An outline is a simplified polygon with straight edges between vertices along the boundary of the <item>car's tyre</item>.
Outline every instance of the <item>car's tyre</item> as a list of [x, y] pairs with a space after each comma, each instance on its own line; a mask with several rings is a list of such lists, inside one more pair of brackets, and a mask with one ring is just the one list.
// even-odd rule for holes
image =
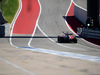
[[76, 38], [72, 41], [75, 43], [77, 43], [77, 39]]
[[61, 43], [62, 43], [64, 38], [59, 36], [58, 37], [58, 42]]

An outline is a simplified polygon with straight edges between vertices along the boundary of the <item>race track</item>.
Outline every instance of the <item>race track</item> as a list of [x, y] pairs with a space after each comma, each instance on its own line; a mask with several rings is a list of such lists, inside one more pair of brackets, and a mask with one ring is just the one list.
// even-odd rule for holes
[[[34, 24], [33, 23], [31, 25], [30, 20], [29, 18], [29, 25], [30, 29], [28, 28], [29, 29], [25, 28], [27, 29], [21, 29], [19, 30], [18, 27], [20, 28], [22, 28], [26, 25], [24, 24], [23, 24], [18, 21], [21, 25], [20, 26], [22, 25], [24, 26], [20, 27], [19, 26], [19, 23], [17, 26], [17, 20], [14, 26], [13, 30], [16, 29], [17, 29], [17, 31], [25, 31], [32, 30], [33, 28], [33, 34], [28, 34], [24, 32], [24, 35], [20, 35], [22, 34], [19, 32], [19, 34], [16, 34], [13, 32], [14, 37], [15, 36], [23, 36], [24, 38], [16, 38], [12, 38], [12, 44], [18, 47], [28, 47], [30, 46], [36, 48], [48, 49], [50, 50], [63, 51], [68, 52], [66, 51], [77, 53], [84, 54], [88, 55], [99, 56], [99, 47], [89, 43], [85, 41], [80, 38], [78, 38], [78, 43], [76, 44], [72, 43], [62, 44], [57, 43], [57, 37], [58, 35], [62, 35], [62, 31], [72, 33], [72, 32], [68, 27], [68, 23], [66, 23], [64, 18], [62, 17], [65, 16], [74, 16], [68, 11], [72, 11], [74, 9], [70, 9], [71, 5], [72, 2], [69, 0], [62, 0], [64, 1], [57, 0], [53, 1], [47, 0], [41, 0], [40, 3], [40, 11], [39, 15], [37, 11], [38, 16], [34, 16], [36, 17], [34, 18], [38, 17], [38, 21]], [[37, 38], [33, 38], [32, 39], [31, 36], [34, 37], [39, 37]], [[18, 18], [19, 19], [23, 19], [22, 18], [20, 18], [20, 14]], [[26, 12], [24, 12], [24, 14], [29, 14]], [[25, 38], [26, 37], [29, 36], [30, 36], [30, 37], [30, 38]], [[28, 19], [26, 18], [25, 18], [24, 19], [27, 20], [28, 23]], [[35, 27], [30, 27], [34, 25]], [[30, 11], [33, 12], [34, 14], [34, 11]], [[39, 6], [38, 9], [39, 11]], [[48, 38], [51, 37], [53, 38]], [[38, 6], [38, 3], [37, 4]], [[34, 20], [33, 21], [31, 20], [33, 22]]]
[[[86, 0], [83, 3], [83, 0], [78, 1], [78, 0], [69, 0], [30, 0], [32, 1], [28, 4], [27, 0], [19, 0], [21, 8], [18, 9], [20, 10], [19, 12], [15, 18], [16, 18], [12, 24], [12, 29], [10, 37], [11, 37], [8, 42], [10, 43], [9, 49], [11, 49], [8, 54], [13, 57], [12, 61], [10, 58], [7, 59], [8, 58], [4, 58], [8, 60], [10, 61], [7, 61], [3, 59], [2, 60], [0, 55], [0, 60], [9, 64], [24, 72], [25, 72], [29, 73], [25, 75], [29, 75], [73, 75], [93, 75], [100, 74], [100, 46], [98, 46], [86, 41], [78, 36], [70, 27], [70, 24], [65, 20], [65, 16], [74, 16], [73, 12], [74, 8], [73, 9], [74, 3], [75, 3], [79, 5], [81, 7], [86, 8]], [[57, 40], [57, 36], [59, 35], [63, 35], [62, 32], [62, 31], [72, 33], [76, 36], [77, 36], [78, 42], [79, 43], [58, 43]], [[15, 52], [12, 51], [15, 49]], [[11, 52], [12, 54], [9, 53]], [[15, 55], [15, 60], [14, 58]], [[80, 62], [80, 66], [79, 64]]]

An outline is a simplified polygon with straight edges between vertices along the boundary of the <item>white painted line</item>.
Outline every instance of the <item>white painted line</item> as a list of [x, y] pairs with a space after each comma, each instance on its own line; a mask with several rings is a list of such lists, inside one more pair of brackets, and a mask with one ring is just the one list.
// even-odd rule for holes
[[[93, 61], [98, 62], [98, 60], [96, 60], [96, 58], [98, 58], [100, 63], [100, 58], [98, 57], [85, 55], [72, 53], [68, 52], [57, 51], [44, 49], [32, 48], [30, 45], [33, 38], [31, 38], [31, 41], [30, 39], [28, 46], [29, 44], [29, 48], [25, 48], [27, 49], [31, 49], [30, 50], [42, 52], [52, 54], [64, 56], [75, 58], [77, 58], [85, 60]], [[46, 37], [48, 37], [48, 39], [57, 44], [61, 46], [65, 47], [65, 46], [61, 44], [56, 43], [56, 42], [47, 36], [41, 29], [38, 24], [39, 19], [41, 14], [42, 8], [39, 0], [38, 0], [40, 7], [40, 11], [38, 19], [36, 23], [36, 27], [37, 25], [39, 29]], [[73, 1], [74, 0], [71, 0], [71, 2], [66, 14], [67, 15], [69, 10], [70, 10], [71, 5]], [[76, 33], [75, 33], [69, 28], [74, 34], [78, 36]], [[66, 45], [66, 47], [72, 49], [77, 49], [75, 48], [67, 47]], [[65, 21], [67, 26], [69, 27], [67, 22]], [[34, 36], [34, 31], [33, 34], [32, 36]], [[95, 58], [95, 59], [94, 59], [94, 58]]]
[[[75, 50], [75, 49], [80, 50], [85, 50], [81, 48], [77, 48], [73, 47], [75, 48], [67, 46], [66, 46], [59, 43], [56, 43], [55, 41], [48, 37], [48, 36], [44, 31], [43, 33], [43, 31], [38, 24], [39, 19], [42, 11], [42, 7], [40, 1], [38, 0], [40, 7], [40, 11], [39, 16], [36, 23], [36, 27], [40, 28], [39, 29], [43, 34], [44, 36], [45, 34], [46, 38], [47, 36], [49, 40], [58, 45], [63, 47]], [[32, 40], [34, 38], [31, 38], [28, 44], [29, 48], [30, 47], [32, 46], [30, 45]], [[71, 6], [72, 2], [71, 1], [69, 8], [67, 12], [68, 12]], [[32, 35], [32, 37], [34, 36], [35, 30]]]
[[84, 10], [85, 11], [86, 11], [88, 10], [80, 6], [73, 1], [72, 1], [76, 6]]
[[[100, 63], [100, 57], [95, 56], [91, 56], [87, 55], [79, 54], [67, 52], [57, 51], [44, 49], [34, 48], [30, 46], [30, 44], [32, 40], [32, 38], [31, 38], [28, 44], [29, 47], [18, 47], [13, 45], [10, 38], [10, 41], [11, 45], [17, 48], [25, 49], [26, 50], [37, 51], [45, 53], [58, 55], [67, 57], [76, 58], [84, 60], [92, 61]], [[36, 27], [37, 27], [37, 25], [38, 27], [42, 33], [47, 37], [48, 37], [40, 28], [40, 26], [39, 28], [38, 23], [42, 9], [41, 5], [39, 0], [38, 0], [40, 7], [40, 11], [38, 19], [36, 23]], [[35, 31], [34, 31], [32, 35], [33, 37], [35, 32]], [[54, 42], [55, 41], [49, 38], [50, 40]], [[69, 6], [69, 8], [66, 14], [67, 14], [70, 8]], [[11, 31], [11, 35], [12, 37], [12, 33]], [[67, 26], [67, 21], [66, 24]], [[36, 31], [36, 29], [35, 27], [35, 29]], [[72, 3], [72, 0], [71, 1]], [[70, 5], [71, 7], [71, 4]]]
[[[13, 45], [12, 41], [12, 37], [11, 39], [13, 33], [13, 29], [16, 21], [22, 9], [22, 2], [23, 1], [19, 0], [19, 8], [11, 24], [11, 30], [10, 39], [10, 43], [13, 47], [18, 48], [17, 46]], [[4, 59], [0, 58], [0, 60], [1, 60], [17, 68], [21, 70], [30, 74], [31, 75], [36, 75], [34, 73], [21, 67], [10, 62]]]
[[8, 61], [2, 58], [0, 58], [0, 60], [10, 65], [11, 65], [16, 68], [20, 70], [29, 74], [30, 75], [37, 75], [32, 72], [26, 69], [19, 66]]
[[[67, 26], [70, 30], [71, 32], [77, 36], [78, 36], [69, 26], [67, 21], [65, 19], [65, 22]], [[69, 7], [65, 15], [66, 17], [70, 9], [73, 2], [73, 0], [71, 0], [70, 6]]]
[[[38, 22], [41, 14], [42, 8], [39, 0], [38, 1], [38, 2], [40, 6], [40, 12], [36, 22], [35, 29], [33, 32], [32, 37], [34, 36], [36, 29], [38, 26]], [[31, 47], [30, 45], [33, 38], [31, 38], [28, 43], [28, 46]]]
[[[37, 23], [36, 24], [39, 29], [43, 34], [44, 36], [45, 34], [46, 38], [47, 36], [49, 40], [58, 45], [63, 47], [75, 50], [77, 49], [78, 50], [84, 50], [86, 49], [80, 48], [73, 47], [75, 48], [67, 46], [66, 46], [56, 42], [52, 39], [50, 38], [48, 36], [40, 27], [38, 24], [38, 20]], [[73, 0], [71, 0], [70, 5], [65, 15], [66, 17], [68, 13], [72, 4]], [[74, 34], [77, 36], [79, 36], [72, 30], [71, 29], [66, 21], [65, 22], [67, 26], [72, 32]], [[42, 8], [40, 3], [39, 1], [40, 7], [40, 11], [39, 18], [37, 19], [39, 20], [41, 14]], [[31, 46], [30, 45], [33, 38], [31, 38], [30, 42], [29, 43], [30, 48]], [[32, 37], [35, 35], [33, 33]], [[86, 47], [89, 48], [91, 47]], [[92, 47], [91, 49], [93, 49]], [[82, 45], [81, 44], [81, 46], [82, 46]]]
[[20, 48], [28, 50], [41, 52], [51, 54], [63, 56], [73, 58], [82, 59], [80, 60], [85, 60], [92, 61], [100, 63], [100, 57], [94, 56], [85, 55], [81, 54], [73, 53], [69, 52], [57, 51], [45, 49], [36, 48], [28, 47], [18, 47]]
[[22, 9], [22, 2], [23, 1], [19, 0], [19, 8], [11, 24], [11, 28], [10, 39], [10, 44], [15, 47], [17, 47], [13, 45], [11, 41], [12, 41], [12, 37], [11, 39], [13, 33], [13, 29], [16, 21]]
[[17, 11], [11, 24], [11, 28], [10, 26], [11, 30], [12, 33], [14, 25], [16, 21], [16, 20], [18, 17], [22, 9], [22, 2], [23, 1], [19, 0], [19, 7]]
[[[49, 38], [48, 39], [50, 40], [54, 43], [61, 46], [71, 49], [80, 49], [78, 48], [74, 48], [66, 46], [63, 45], [55, 42], [55, 41], [48, 37], [48, 36], [48, 35], [45, 34], [41, 29], [38, 24], [39, 19], [42, 11], [42, 7], [40, 1], [38, 0], [40, 7], [40, 12], [36, 23], [36, 27], [34, 28], [38, 27], [39, 29], [43, 34], [44, 35], [47, 37]], [[30, 45], [33, 38], [32, 38], [31, 38], [28, 44], [29, 48], [30, 47], [32, 46]], [[35, 32], [35, 30], [32, 35], [32, 37], [34, 36]]]

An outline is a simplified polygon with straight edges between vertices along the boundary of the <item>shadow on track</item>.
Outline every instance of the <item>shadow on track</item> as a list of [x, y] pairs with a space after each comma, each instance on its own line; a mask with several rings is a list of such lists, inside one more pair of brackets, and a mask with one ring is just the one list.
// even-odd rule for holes
[[35, 37], [29, 36], [6, 36], [4, 37], [0, 37], [1, 38], [57, 38], [57, 36], [47, 36], [49, 37], [41, 36], [33, 36]]

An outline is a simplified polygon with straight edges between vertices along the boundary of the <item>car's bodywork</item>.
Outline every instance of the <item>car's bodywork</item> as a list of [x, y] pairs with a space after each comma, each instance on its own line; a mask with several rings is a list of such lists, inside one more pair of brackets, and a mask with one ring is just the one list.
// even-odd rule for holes
[[75, 36], [73, 36], [73, 34], [67, 32], [67, 33], [62, 32], [66, 35], [60, 36], [58, 36], [58, 42], [61, 43], [68, 43], [72, 42], [77, 43], [77, 40]]

